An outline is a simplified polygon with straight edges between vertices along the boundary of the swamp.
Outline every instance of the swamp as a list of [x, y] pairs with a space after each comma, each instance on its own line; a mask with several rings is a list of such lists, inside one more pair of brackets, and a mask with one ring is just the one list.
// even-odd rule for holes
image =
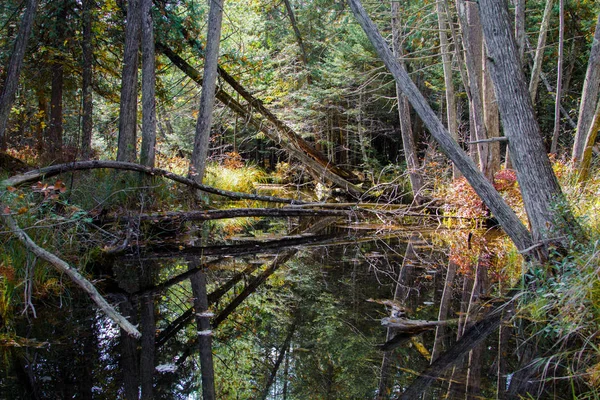
[[600, 5], [589, 0], [394, 0], [386, 2], [351, 0], [207, 0], [8, 0], [0, 4], [0, 399], [575, 399], [600, 399], [600, 170], [596, 140], [600, 125]]

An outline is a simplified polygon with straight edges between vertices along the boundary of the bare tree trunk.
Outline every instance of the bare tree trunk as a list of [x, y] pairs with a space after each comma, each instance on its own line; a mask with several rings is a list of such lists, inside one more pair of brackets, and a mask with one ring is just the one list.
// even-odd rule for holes
[[[483, 54], [483, 33], [478, 10], [475, 3], [462, 0], [457, 0], [457, 7], [461, 23], [465, 53], [465, 59], [467, 68], [470, 97], [470, 115], [473, 119], [475, 131], [475, 140], [479, 141], [487, 139], [486, 127], [484, 117], [484, 105], [482, 96], [483, 78], [482, 66]], [[477, 149], [478, 159], [480, 168], [483, 173], [491, 183], [493, 180], [493, 172], [490, 167], [489, 162], [489, 143], [477, 143]]]
[[579, 171], [578, 182], [585, 182], [588, 178], [592, 155], [592, 148], [595, 142], [598, 132], [600, 129], [600, 102], [599, 102], [595, 112], [593, 120], [588, 133], [586, 136], [586, 140], [585, 147], [582, 159], [579, 167]]
[[141, 0], [142, 48], [142, 139], [140, 159], [140, 164], [154, 168], [155, 160], [156, 128], [156, 112], [155, 89], [156, 84], [155, 65], [155, 53], [153, 23], [151, 11], [152, 5], [152, 0]]
[[190, 168], [190, 176], [199, 183], [202, 182], [206, 166], [206, 162], [209, 152], [209, 146], [210, 132], [212, 120], [212, 113], [215, 99], [216, 81], [218, 73], [218, 60], [224, 0], [210, 0], [210, 6], [206, 50], [204, 56], [204, 64], [203, 87], [200, 102], [200, 107], [198, 115], [193, 151]]
[[47, 144], [44, 149], [47, 161], [58, 162], [62, 162], [63, 130], [63, 103], [64, 73], [64, 58], [62, 54], [63, 44], [65, 37], [65, 33], [67, 14], [67, 2], [63, 0], [58, 7], [55, 23], [55, 40], [56, 50], [59, 55], [54, 57], [51, 69], [51, 93], [50, 116], [50, 121], [47, 132]]
[[0, 94], [0, 151], [6, 150], [6, 129], [11, 108], [13, 104], [19, 80], [19, 77], [29, 37], [30, 36], [36, 11], [38, 0], [27, 0], [26, 7], [22, 17], [21, 22], [15, 43], [11, 54], [8, 63], [6, 78]]
[[567, 246], [567, 240], [564, 236], [574, 235], [581, 238], [582, 231], [568, 209], [564, 210], [558, 216], [554, 207], [557, 202], [563, 205], [564, 197], [548, 158], [534, 111], [532, 101], [527, 90], [526, 81], [517, 56], [516, 46], [513, 39], [508, 16], [508, 8], [505, 0], [480, 0], [480, 9], [488, 52], [490, 59], [490, 71], [493, 81], [503, 122], [505, 134], [508, 138], [512, 158], [517, 172], [517, 176], [535, 242], [562, 235], [563, 239], [557, 241]]
[[137, 87], [138, 65], [138, 52], [140, 40], [141, 22], [141, 0], [128, 0], [127, 11], [127, 22], [125, 32], [125, 42], [120, 103], [118, 147], [117, 152], [117, 161], [135, 162], [137, 158], [136, 133], [137, 117]]
[[535, 102], [537, 95], [537, 90], [541, 72], [544, 52], [545, 50], [546, 39], [550, 21], [550, 17], [552, 9], [555, 0], [547, 0], [540, 28], [540, 32], [538, 38], [537, 46], [534, 59], [534, 63], [529, 84], [529, 91], [532, 102]]
[[[439, 31], [440, 43], [440, 49], [442, 57], [444, 77], [446, 105], [447, 125], [450, 133], [454, 140], [458, 142], [458, 131], [457, 124], [456, 103], [454, 89], [454, 85], [452, 77], [452, 60], [448, 38], [449, 22], [447, 17], [448, 13], [444, 1], [436, 1], [436, 7]], [[454, 164], [453, 167], [453, 177], [457, 178], [460, 173]]]
[[302, 38], [300, 31], [297, 24], [294, 12], [289, 0], [284, 0], [284, 3], [293, 28], [300, 51], [301, 59], [303, 64], [307, 70], [307, 77], [306, 77], [308, 85], [312, 84], [312, 77], [308, 68], [308, 60], [306, 50]]
[[590, 131], [590, 127], [594, 116], [594, 110], [598, 102], [598, 95], [600, 91], [600, 13], [598, 17], [588, 63], [580, 104], [578, 121], [575, 139], [572, 152], [572, 159], [577, 167], [581, 170], [580, 162], [582, 162], [586, 141], [590, 141], [586, 137]]
[[202, 399], [212, 400], [216, 398], [214, 378], [214, 370], [212, 352], [212, 332], [210, 320], [211, 314], [208, 310], [208, 302], [206, 286], [206, 275], [202, 270], [193, 275], [190, 279], [194, 300], [194, 307], [196, 315], [196, 320], [198, 332], [198, 344], [200, 355], [202, 382]]
[[454, 162], [468, 180], [470, 184], [494, 214], [502, 227], [519, 249], [528, 249], [532, 243], [530, 234], [511, 208], [507, 205], [499, 194], [452, 138], [447, 130], [439, 120], [423, 96], [418, 90], [406, 72], [398, 63], [384, 40], [358, 0], [348, 0], [351, 9], [380, 56], [421, 118], [446, 155]]
[[526, 0], [513, 0], [515, 7], [515, 35], [519, 56], [519, 60], [521, 61], [521, 65], [524, 65], [525, 59], [524, 60], [526, 32], [525, 27], [525, 20]]
[[559, 45], [557, 67], [557, 78], [555, 104], [555, 115], [553, 132], [550, 153], [556, 154], [557, 152], [558, 140], [560, 132], [560, 110], [562, 91], [563, 65], [564, 59], [564, 31], [565, 27], [564, 20], [564, 0], [559, 0]]
[[[396, 89], [403, 147], [411, 185], [413, 197], [418, 204], [422, 196], [421, 192], [423, 185], [417, 153], [413, 132], [411, 126], [409, 103], [406, 97], [402, 93], [400, 87], [396, 83]], [[392, 46], [394, 55], [402, 67], [405, 68], [403, 58], [403, 51], [401, 43], [399, 12], [399, 4], [396, 0], [391, 2], [392, 18]]]
[[93, 70], [92, 30], [92, 18], [93, 0], [82, 0], [83, 33], [82, 50], [83, 59], [82, 72], [83, 76], [82, 83], [82, 95], [83, 99], [82, 103], [82, 127], [81, 150], [81, 158], [85, 160], [89, 159], [91, 155], [91, 147], [93, 123], [93, 109], [92, 92]]

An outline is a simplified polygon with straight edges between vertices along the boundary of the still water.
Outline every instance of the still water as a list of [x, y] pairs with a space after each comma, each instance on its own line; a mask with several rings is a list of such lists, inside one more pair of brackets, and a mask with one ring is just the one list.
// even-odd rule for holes
[[[109, 399], [124, 398], [201, 399], [202, 391], [201, 353], [211, 354], [216, 399], [397, 399], [432, 362], [455, 347], [455, 342], [492, 309], [509, 284], [505, 282], [510, 273], [495, 252], [503, 238], [476, 231], [350, 225], [326, 220], [302, 220], [292, 219], [191, 227], [184, 237], [174, 237], [136, 247], [87, 265], [87, 271], [109, 300], [144, 332], [146, 340], [137, 341], [122, 335], [112, 322], [96, 311], [77, 289], [35, 301], [36, 317], [21, 318], [13, 328], [20, 340], [18, 345], [6, 343], [1, 347], [3, 372], [0, 378], [0, 399]], [[416, 389], [416, 398], [515, 398], [519, 392], [535, 397], [551, 397], [535, 379], [521, 373], [534, 356], [529, 340], [520, 333], [518, 321], [505, 317], [500, 326], [471, 349], [459, 352], [451, 364], [436, 373], [431, 383]], [[207, 292], [208, 312], [194, 313], [194, 294], [189, 280], [196, 275], [198, 288]], [[209, 329], [198, 326], [202, 319], [211, 321]]]

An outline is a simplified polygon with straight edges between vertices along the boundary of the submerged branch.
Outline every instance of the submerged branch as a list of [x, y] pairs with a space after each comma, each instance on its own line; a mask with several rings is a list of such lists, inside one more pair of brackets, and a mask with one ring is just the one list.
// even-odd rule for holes
[[75, 269], [70, 266], [64, 261], [55, 255], [37, 245], [17, 224], [15, 220], [10, 215], [2, 214], [2, 218], [4, 223], [23, 244], [26, 248], [37, 256], [49, 262], [58, 271], [67, 275], [70, 279], [84, 290], [104, 313], [130, 335], [136, 338], [140, 338], [141, 334], [130, 322], [111, 306], [97, 290], [94, 285], [85, 278]]

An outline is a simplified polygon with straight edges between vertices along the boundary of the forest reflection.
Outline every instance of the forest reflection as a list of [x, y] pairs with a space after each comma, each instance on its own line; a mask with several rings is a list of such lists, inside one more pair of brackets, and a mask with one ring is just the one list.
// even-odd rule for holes
[[[435, 361], [456, 349], [455, 344], [469, 329], [481, 323], [507, 292], [511, 271], [506, 271], [497, 252], [503, 238], [490, 231], [428, 230], [368, 226], [336, 225], [333, 219], [264, 221], [215, 241], [210, 223], [197, 227], [197, 237], [171, 238], [169, 244], [131, 248], [110, 258], [110, 262], [95, 262], [91, 267], [108, 298], [143, 332], [139, 341], [120, 332], [111, 321], [93, 310], [86, 298], [73, 291], [58, 309], [50, 305], [37, 304], [37, 317], [15, 330], [32, 342], [20, 348], [0, 347], [7, 371], [0, 379], [3, 398], [148, 398], [202, 398], [202, 383], [213, 381], [216, 398], [309, 399], [390, 399], [413, 393], [422, 398], [509, 398], [525, 393], [545, 393], [529, 366], [536, 351], [506, 307], [479, 341], [457, 350], [455, 359], [424, 383], [414, 380]], [[178, 252], [185, 242], [187, 251]]]

